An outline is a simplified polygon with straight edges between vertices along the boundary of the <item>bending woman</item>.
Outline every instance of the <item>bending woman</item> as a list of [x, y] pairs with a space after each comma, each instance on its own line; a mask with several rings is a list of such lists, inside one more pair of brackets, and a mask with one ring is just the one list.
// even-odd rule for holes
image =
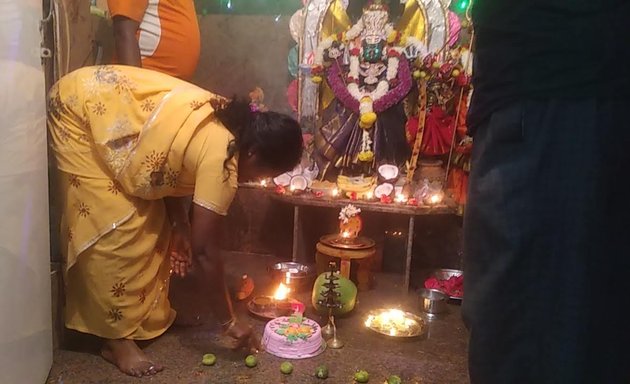
[[[62, 211], [61, 242], [65, 265], [66, 298], [65, 321], [68, 328], [98, 336], [104, 340], [102, 355], [122, 371], [133, 376], [151, 375], [163, 369], [139, 349], [134, 341], [153, 339], [167, 330], [176, 316], [167, 298], [171, 271], [183, 276], [194, 262], [203, 277], [199, 290], [213, 300], [216, 316], [227, 334], [244, 346], [251, 340], [251, 328], [234, 316], [226, 287], [222, 261], [217, 250], [221, 218], [226, 214], [236, 192], [238, 182], [276, 175], [292, 169], [300, 160], [303, 144], [299, 124], [289, 117], [273, 112], [251, 112], [247, 104], [227, 100], [173, 77], [144, 69], [122, 66], [101, 66], [80, 69], [62, 78], [49, 94], [49, 130], [59, 173]], [[182, 198], [190, 195], [194, 197], [191, 212], [187, 212]]]

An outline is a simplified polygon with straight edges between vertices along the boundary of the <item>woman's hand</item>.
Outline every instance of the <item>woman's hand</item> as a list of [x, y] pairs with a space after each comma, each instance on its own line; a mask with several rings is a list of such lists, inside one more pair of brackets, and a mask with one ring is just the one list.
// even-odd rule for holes
[[258, 337], [253, 333], [252, 327], [248, 324], [239, 320], [235, 320], [233, 324], [230, 325], [226, 331], [226, 335], [230, 337], [235, 340], [234, 349], [239, 349], [243, 348], [248, 350], [248, 352], [252, 354], [257, 353], [260, 349], [260, 341]]
[[169, 254], [171, 267], [175, 274], [184, 277], [188, 272], [192, 265], [191, 238], [190, 226], [181, 226], [175, 225], [172, 230], [168, 253]]

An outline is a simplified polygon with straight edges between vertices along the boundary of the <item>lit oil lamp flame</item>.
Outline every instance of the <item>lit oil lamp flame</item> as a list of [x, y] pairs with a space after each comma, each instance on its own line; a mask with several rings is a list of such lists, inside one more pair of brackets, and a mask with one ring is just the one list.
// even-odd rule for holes
[[365, 196], [366, 200], [372, 200], [374, 196], [374, 193], [372, 191], [368, 191]]
[[441, 194], [435, 193], [429, 197], [429, 203], [433, 205], [439, 204], [442, 200], [442, 198]]
[[368, 316], [364, 323], [366, 327], [375, 328], [391, 336], [396, 336], [408, 334], [416, 325], [416, 321], [410, 318], [402, 311], [398, 309], [388, 309], [377, 314]]
[[332, 195], [333, 197], [337, 197], [339, 194], [339, 190], [338, 188], [334, 188], [332, 191]]
[[396, 195], [395, 200], [395, 201], [399, 203], [403, 203], [407, 202], [408, 199], [407, 196], [401, 193], [400, 193]]
[[264, 179], [260, 181], [260, 186], [264, 188], [267, 186], [267, 180]]
[[342, 238], [346, 239], [350, 237], [350, 232], [348, 231], [343, 231], [342, 234]]
[[274, 294], [273, 298], [278, 301], [285, 300], [286, 300], [290, 291], [290, 290], [287, 286], [282, 283], [281, 282], [279, 286], [277, 289]]
[[292, 185], [290, 187], [290, 191], [293, 192], [296, 190], [296, 187]]

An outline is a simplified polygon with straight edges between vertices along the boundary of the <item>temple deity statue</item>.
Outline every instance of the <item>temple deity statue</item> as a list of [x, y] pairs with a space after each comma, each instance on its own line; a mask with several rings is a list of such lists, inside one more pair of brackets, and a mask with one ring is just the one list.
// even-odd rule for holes
[[315, 52], [312, 81], [322, 83], [321, 104], [321, 122], [315, 133], [316, 157], [326, 178], [340, 176], [339, 180], [349, 177], [365, 177], [364, 189], [374, 182], [370, 176], [380, 163], [404, 165], [410, 155], [410, 148], [407, 142], [405, 130], [406, 115], [402, 101], [410, 93], [413, 83], [408, 59], [426, 55], [426, 47], [419, 39], [406, 39], [390, 24], [387, 6], [378, 1], [373, 1], [366, 6], [360, 19], [346, 31], [334, 34], [322, 41]]
[[405, 185], [421, 180], [423, 165], [438, 164], [438, 179], [446, 180], [445, 169], [459, 138], [457, 120], [464, 113], [469, 86], [468, 61], [459, 40], [463, 17], [450, 10], [450, 0], [405, 0], [400, 13], [392, 15], [383, 0], [368, 0], [356, 22], [352, 23], [342, 0], [311, 0], [305, 10], [305, 27], [300, 60], [308, 66], [309, 74], [300, 91], [301, 111], [300, 118], [312, 118], [314, 142], [312, 157], [318, 164], [320, 178], [336, 182], [342, 191], [361, 193], [372, 190], [380, 182], [377, 171], [381, 165], [396, 166]]

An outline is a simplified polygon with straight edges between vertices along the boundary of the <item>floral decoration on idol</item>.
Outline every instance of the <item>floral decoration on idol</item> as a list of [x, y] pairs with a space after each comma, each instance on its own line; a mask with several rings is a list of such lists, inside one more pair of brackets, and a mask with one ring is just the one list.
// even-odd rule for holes
[[340, 234], [341, 238], [345, 240], [349, 240], [357, 238], [359, 233], [362, 228], [362, 220], [360, 216], [361, 209], [357, 207], [352, 204], [350, 204], [341, 209], [339, 215], [340, 227]]
[[[412, 138], [420, 131], [424, 131], [421, 153], [431, 156], [446, 154], [450, 150], [456, 116], [449, 111], [449, 105], [457, 101], [458, 97], [458, 91], [467, 91], [470, 87], [470, 79], [464, 67], [468, 64], [463, 62], [461, 48], [457, 47], [450, 50], [446, 55], [431, 54], [414, 62], [413, 78], [418, 82], [423, 102], [419, 107], [427, 112], [424, 122], [419, 121], [417, 117], [410, 119], [407, 124], [408, 138]], [[456, 106], [454, 110], [461, 110]]]
[[[333, 35], [322, 41], [315, 52], [314, 63], [311, 71], [313, 83], [321, 83], [325, 77], [332, 91], [345, 107], [359, 114], [359, 124], [362, 129], [361, 149], [358, 155], [358, 161], [369, 162], [375, 158], [369, 131], [377, 121], [377, 114], [393, 106], [405, 97], [412, 87], [412, 78], [405, 50], [412, 51], [417, 55], [424, 55], [427, 51], [425, 46], [417, 39], [403, 37], [388, 21], [389, 16], [387, 7], [376, 0], [366, 7], [361, 18], [347, 31]], [[342, 70], [348, 65], [347, 76]]]
[[351, 204], [350, 204], [341, 209], [339, 216], [339, 219], [342, 223], [347, 224], [351, 218], [355, 217], [361, 213], [361, 209]]

